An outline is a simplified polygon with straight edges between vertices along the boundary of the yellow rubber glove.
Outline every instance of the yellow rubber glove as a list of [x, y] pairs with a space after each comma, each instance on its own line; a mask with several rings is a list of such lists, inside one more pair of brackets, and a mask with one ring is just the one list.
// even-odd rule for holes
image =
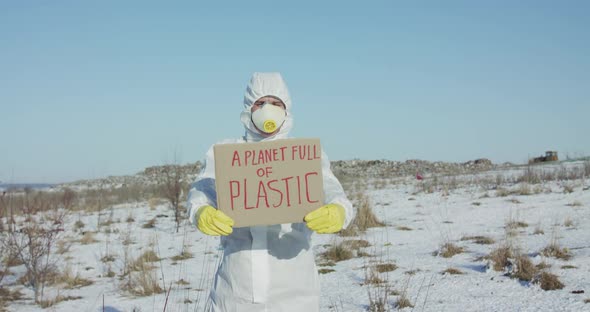
[[333, 233], [337, 232], [341, 230], [344, 224], [345, 218], [345, 209], [341, 205], [335, 204], [327, 204], [307, 214], [304, 218], [304, 220], [307, 224], [308, 228], [318, 233], [323, 234]]
[[211, 206], [206, 205], [199, 208], [196, 214], [196, 218], [198, 222], [197, 226], [199, 230], [205, 234], [213, 236], [221, 236], [219, 235], [227, 236], [233, 232], [233, 228], [234, 222], [231, 218], [221, 211], [216, 209]]

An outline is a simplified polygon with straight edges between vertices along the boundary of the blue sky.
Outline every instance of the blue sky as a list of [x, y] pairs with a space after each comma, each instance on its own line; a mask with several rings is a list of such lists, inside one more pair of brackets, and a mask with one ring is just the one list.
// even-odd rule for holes
[[590, 155], [590, 18], [590, 4], [586, 1], [365, 1], [218, 2], [206, 4], [196, 1], [2, 1], [0, 7], [0, 182], [58, 182], [134, 173], [146, 167], [173, 161], [174, 156], [183, 163], [201, 160], [210, 145], [222, 139], [240, 137], [244, 131], [239, 119], [244, 91], [252, 71], [278, 71], [283, 74], [292, 94], [295, 123], [293, 137], [319, 137], [331, 159], [367, 159], [464, 161], [484, 157], [496, 162], [522, 162], [549, 149], [559, 150], [561, 157]]

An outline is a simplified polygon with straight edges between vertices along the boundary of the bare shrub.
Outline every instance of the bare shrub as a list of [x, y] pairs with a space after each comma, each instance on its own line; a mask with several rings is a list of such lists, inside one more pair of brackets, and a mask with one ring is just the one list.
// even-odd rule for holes
[[173, 164], [170, 164], [162, 166], [157, 177], [158, 183], [161, 188], [162, 196], [167, 199], [174, 211], [176, 226], [176, 232], [178, 232], [184, 210], [180, 204], [183, 199], [183, 190], [188, 188], [187, 177], [184, 168], [178, 164], [178, 156], [175, 151]]
[[76, 192], [71, 189], [67, 187], [63, 189], [63, 192], [61, 196], [61, 203], [64, 209], [69, 210], [71, 210], [73, 206], [75, 203], [77, 196]]
[[564, 284], [561, 282], [557, 276], [551, 273], [545, 272], [541, 272], [533, 281], [533, 283], [538, 284], [540, 285], [541, 289], [548, 291], [549, 290], [555, 290], [564, 288]]
[[[34, 299], [37, 304], [42, 299], [44, 287], [49, 277], [55, 270], [55, 260], [51, 255], [52, 249], [58, 240], [63, 229], [62, 225], [66, 215], [66, 211], [57, 209], [41, 214], [36, 214], [44, 207], [45, 203], [34, 201], [28, 202], [23, 212], [25, 218], [21, 226], [17, 230], [11, 230], [8, 234], [5, 246], [11, 249], [9, 253], [15, 255], [24, 265], [26, 269], [25, 280], [33, 289], [35, 294]], [[16, 229], [16, 225], [12, 224], [11, 228]]]
[[574, 186], [570, 184], [564, 184], [563, 189], [564, 189], [563, 192], [567, 194], [575, 192], [574, 191]]

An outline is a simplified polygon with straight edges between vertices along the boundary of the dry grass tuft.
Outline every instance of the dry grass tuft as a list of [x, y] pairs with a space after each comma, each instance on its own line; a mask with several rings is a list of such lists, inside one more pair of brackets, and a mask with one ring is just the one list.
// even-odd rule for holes
[[435, 252], [434, 255], [439, 255], [443, 257], [444, 258], [450, 258], [456, 255], [464, 252], [464, 248], [458, 246], [452, 243], [446, 243], [441, 246], [440, 250]]
[[318, 273], [321, 274], [325, 274], [333, 272], [335, 272], [335, 270], [333, 269], [326, 268], [322, 268], [318, 270]]
[[574, 224], [573, 220], [569, 217], [567, 217], [564, 222], [564, 226], [567, 227], [573, 227], [574, 225]]
[[59, 240], [56, 245], [57, 247], [56, 253], [62, 255], [68, 252], [69, 252], [70, 249], [72, 245], [72, 242], [65, 240]]
[[81, 220], [77, 220], [74, 224], [74, 228], [75, 230], [79, 230], [83, 228], [84, 228], [85, 224]]
[[415, 307], [414, 306], [407, 297], [407, 296], [404, 292], [399, 298], [396, 305], [398, 309], [411, 308]]
[[373, 211], [372, 206], [370, 200], [368, 196], [363, 194], [359, 197], [358, 202], [358, 208], [357, 213], [352, 223], [361, 231], [365, 231], [369, 228], [378, 227], [384, 227], [385, 225], [384, 223], [377, 219]]
[[105, 263], [110, 262], [114, 262], [116, 259], [114, 255], [106, 255], [101, 258], [101, 262]]
[[571, 265], [565, 265], [561, 266], [561, 269], [577, 269], [578, 267]]
[[0, 311], [5, 311], [4, 308], [7, 304], [11, 302], [20, 300], [24, 297], [23, 293], [19, 290], [11, 290], [7, 288], [1, 287], [0, 288]]
[[148, 296], [165, 292], [159, 284], [156, 272], [151, 271], [155, 267], [149, 263], [161, 260], [154, 251], [150, 249], [141, 254], [138, 258], [127, 264], [126, 272], [127, 277], [120, 286], [121, 289], [137, 296]]
[[351, 249], [353, 249], [357, 250], [361, 248], [365, 248], [370, 246], [370, 244], [368, 241], [358, 239], [360, 240], [350, 240], [342, 242], [342, 245]]
[[566, 206], [575, 207], [579, 207], [583, 206], [582, 202], [578, 201], [574, 201], [574, 202], [566, 204]]
[[543, 272], [537, 276], [533, 281], [534, 283], [539, 284], [542, 289], [547, 291], [550, 290], [555, 290], [564, 288], [564, 284], [561, 282], [557, 276], [551, 273], [545, 272]]
[[518, 189], [518, 194], [521, 195], [525, 196], [532, 195], [533, 193], [529, 184], [525, 183], [522, 184], [521, 183]]
[[409, 227], [405, 226], [397, 226], [396, 229], [402, 231], [412, 231], [413, 229]]
[[543, 261], [536, 265], [536, 268], [539, 270], [543, 270], [547, 269], [551, 267], [551, 265], [546, 263], [546, 262]]
[[175, 256], [171, 257], [172, 260], [175, 261], [187, 260], [188, 259], [193, 258], [193, 254], [186, 250], [183, 250], [181, 253]]
[[527, 223], [520, 221], [511, 221], [507, 223], [506, 222], [506, 227], [510, 229], [525, 228], [529, 226]]
[[509, 200], [507, 201], [515, 204], [519, 204], [523, 203], [516, 198], [512, 198]]
[[367, 285], [376, 285], [385, 283], [385, 280], [381, 279], [375, 267], [367, 267], [365, 270], [365, 280], [364, 284]]
[[464, 274], [464, 273], [458, 269], [454, 268], [448, 268], [441, 273], [444, 274], [459, 275]]
[[56, 275], [53, 282], [56, 284], [65, 284], [67, 289], [71, 289], [83, 287], [88, 286], [93, 284], [92, 280], [81, 277], [79, 273], [74, 274], [70, 266], [66, 266], [65, 271], [60, 274]]
[[184, 286], [189, 285], [191, 284], [187, 281], [183, 279], [181, 279], [175, 282], [175, 283], [179, 285], [183, 285]]
[[547, 257], [553, 257], [558, 259], [567, 260], [571, 259], [572, 256], [568, 248], [561, 248], [558, 243], [558, 242], [554, 240], [546, 247], [540, 253]]
[[512, 258], [512, 252], [510, 247], [508, 246], [500, 246], [491, 252], [488, 258], [492, 261], [493, 265], [493, 269], [496, 271], [503, 271], [506, 266], [510, 265], [509, 259]]
[[383, 264], [379, 264], [375, 265], [375, 270], [380, 273], [389, 272], [396, 270], [398, 267], [396, 264], [392, 263], [381, 263]]
[[590, 298], [586, 299], [585, 298], [584, 303], [588, 304], [589, 302], [590, 304]]
[[63, 296], [59, 295], [52, 299], [41, 300], [37, 302], [41, 308], [48, 308], [53, 306], [61, 302], [66, 301], [82, 299], [82, 297], [78, 296]]
[[353, 250], [342, 243], [338, 244], [332, 245], [324, 252], [321, 255], [322, 258], [326, 260], [336, 262], [343, 261], [351, 259], [354, 255]]
[[142, 225], [142, 228], [146, 229], [150, 229], [155, 227], [156, 222], [156, 218], [153, 218]]
[[92, 232], [84, 232], [82, 238], [78, 241], [82, 244], [85, 245], [100, 242], [94, 238], [94, 233]]
[[465, 236], [460, 239], [463, 241], [472, 241], [477, 244], [485, 245], [494, 244], [495, 242], [492, 238], [485, 236]]
[[535, 227], [533, 234], [536, 235], [544, 235], [544, 233], [543, 229], [542, 229], [540, 224], [537, 224]]
[[537, 273], [537, 269], [535, 266], [527, 256], [521, 254], [516, 257], [515, 262], [515, 269], [511, 276], [523, 281], [530, 281], [534, 278]]

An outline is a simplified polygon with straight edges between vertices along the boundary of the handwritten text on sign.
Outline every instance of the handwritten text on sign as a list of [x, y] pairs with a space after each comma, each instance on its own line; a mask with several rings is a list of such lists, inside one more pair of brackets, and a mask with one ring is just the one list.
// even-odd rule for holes
[[301, 222], [305, 214], [323, 205], [323, 192], [321, 164], [321, 148], [319, 139], [286, 139], [266, 142], [237, 144], [222, 144], [214, 146], [218, 208], [234, 219], [236, 223], [235, 227]]

